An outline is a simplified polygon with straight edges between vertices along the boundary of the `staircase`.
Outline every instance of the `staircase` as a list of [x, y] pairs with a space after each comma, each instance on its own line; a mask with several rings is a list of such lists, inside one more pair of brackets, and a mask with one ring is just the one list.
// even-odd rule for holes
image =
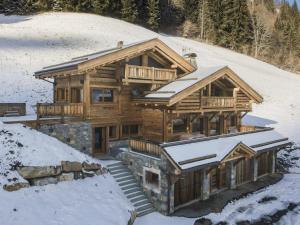
[[119, 162], [107, 166], [111, 175], [113, 176], [127, 198], [132, 204], [134, 207], [138, 217], [143, 216], [155, 211], [155, 210], [152, 204], [146, 196], [143, 191], [142, 188], [137, 182], [131, 171], [121, 162]]

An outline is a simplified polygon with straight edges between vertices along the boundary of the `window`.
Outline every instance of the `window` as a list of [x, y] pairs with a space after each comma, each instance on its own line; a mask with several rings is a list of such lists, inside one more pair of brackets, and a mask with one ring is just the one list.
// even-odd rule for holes
[[113, 90], [111, 89], [93, 89], [92, 92], [92, 103], [95, 104], [105, 102], [113, 102], [114, 98], [113, 94]]
[[82, 101], [82, 89], [80, 88], [71, 88], [71, 103], [81, 103]]
[[139, 125], [135, 124], [133, 125], [123, 125], [122, 128], [122, 136], [125, 137], [134, 136], [138, 136], [139, 132]]
[[152, 168], [144, 168], [144, 186], [154, 191], [159, 192], [160, 186], [160, 179], [159, 170]]
[[187, 119], [182, 119], [181, 118], [173, 120], [173, 133], [175, 133], [186, 132], [187, 130]]
[[109, 126], [109, 138], [112, 139], [117, 138], [117, 130], [116, 126]]
[[56, 91], [56, 100], [59, 101], [65, 101], [66, 99], [66, 92], [65, 88], [57, 88]]

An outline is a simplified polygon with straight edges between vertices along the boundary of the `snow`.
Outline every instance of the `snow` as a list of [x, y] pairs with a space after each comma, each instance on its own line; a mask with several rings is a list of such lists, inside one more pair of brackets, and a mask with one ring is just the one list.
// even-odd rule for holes
[[39, 15], [29, 16], [8, 16], [0, 15], [0, 80], [1, 84], [0, 97], [0, 102], [26, 102], [28, 106], [28, 113], [33, 115], [34, 111], [31, 106], [38, 102], [52, 102], [52, 84], [33, 78], [33, 73], [46, 66], [62, 63], [72, 58], [110, 48], [115, 48], [119, 40], [127, 44], [158, 37], [181, 55], [183, 48], [197, 54], [198, 68], [205, 67], [214, 67], [218, 65], [227, 65], [232, 69], [245, 81], [263, 96], [264, 104], [255, 105], [252, 113], [245, 117], [244, 122], [249, 123], [262, 124], [274, 127], [285, 136], [289, 137], [294, 141], [300, 143], [298, 132], [300, 125], [300, 99], [296, 94], [300, 87], [300, 76], [277, 68], [276, 67], [250, 57], [222, 48], [182, 38], [157, 34], [139, 26], [133, 25], [116, 19], [88, 14], [64, 13], [44, 13]]
[[[72, 58], [110, 48], [114, 48], [119, 40], [126, 44], [157, 37], [163, 41], [181, 55], [183, 49], [188, 49], [198, 55], [198, 67], [213, 67], [217, 65], [227, 65], [259, 93], [264, 97], [264, 104], [254, 105], [253, 112], [244, 117], [244, 123], [262, 126], [273, 126], [281, 134], [300, 144], [299, 128], [300, 124], [300, 100], [298, 92], [300, 88], [300, 76], [277, 68], [264, 62], [255, 59], [226, 49], [182, 38], [155, 33], [141, 27], [111, 18], [81, 13], [44, 13], [32, 16], [8, 16], [0, 15], [0, 102], [27, 102], [28, 117], [32, 118], [34, 111], [32, 106], [38, 102], [52, 102], [52, 84], [33, 78], [33, 73], [47, 66], [64, 62]], [[39, 187], [24, 189], [11, 193], [6, 192], [0, 189], [0, 223], [11, 224], [56, 224], [126, 224], [130, 214], [126, 211], [130, 208], [116, 184], [108, 174], [106, 178], [100, 177]], [[237, 218], [247, 219], [270, 213], [286, 206], [289, 201], [300, 202], [300, 174], [289, 174], [279, 183], [258, 192], [241, 200], [232, 202], [219, 214], [212, 214], [208, 216], [215, 220], [225, 219], [232, 222]], [[6, 125], [0, 124], [0, 127], [14, 132], [16, 138], [13, 143], [3, 144], [2, 134], [0, 138], [0, 155], [4, 147], [6, 154], [11, 148], [25, 156], [24, 162], [33, 162], [25, 154], [31, 151], [35, 155], [33, 146], [24, 150], [24, 154], [16, 146], [16, 141], [24, 142], [24, 146], [38, 142], [39, 151], [45, 152], [51, 144], [61, 150], [58, 155], [54, 154], [50, 156], [41, 154], [47, 163], [57, 162], [57, 155], [61, 159], [61, 155], [67, 159], [84, 159], [88, 156], [79, 155], [72, 150], [75, 155], [69, 154], [66, 145], [57, 146], [51, 138], [46, 140], [41, 133], [28, 140], [24, 139], [32, 130], [28, 129], [24, 130], [21, 125]], [[140, 225], [154, 224], [179, 225], [193, 224], [194, 219], [167, 217], [154, 213], [138, 219], [135, 224]], [[281, 224], [294, 225], [293, 221], [298, 221], [300, 214], [292, 215], [294, 211], [282, 218]], [[267, 195], [275, 195], [279, 199], [265, 205], [258, 204], [257, 199]], [[290, 172], [300, 173], [299, 158]], [[236, 210], [242, 206], [249, 208], [240, 215]], [[300, 151], [288, 153], [295, 157], [300, 157]], [[22, 130], [18, 136], [18, 129]]]
[[205, 67], [199, 68], [195, 71], [189, 74], [170, 83], [166, 85], [154, 92], [145, 96], [145, 97], [150, 98], [169, 98], [189, 87], [190, 87], [208, 76], [213, 74], [218, 71], [225, 67], [223, 66], [218, 66], [216, 67]]
[[[114, 161], [109, 161], [97, 160], [74, 149], [56, 139], [20, 124], [4, 124], [0, 121], [0, 197], [1, 201], [0, 210], [0, 224], [10, 225], [21, 224], [27, 224], [36, 225], [43, 224], [48, 225], [71, 224], [75, 225], [90, 224], [99, 224], [103, 225], [118, 224], [126, 224], [130, 217], [130, 212], [133, 208], [121, 191], [119, 187], [110, 174], [106, 174], [80, 180], [59, 183], [56, 185], [50, 185], [39, 187], [24, 188], [15, 192], [8, 192], [1, 188], [5, 184], [11, 184], [17, 182], [26, 182], [17, 172], [14, 167], [17, 165], [34, 166], [51, 166], [60, 165], [61, 161], [93, 162], [98, 163], [104, 166]], [[114, 212], [113, 216], [110, 212]]]
[[[281, 146], [290, 142], [277, 132], [273, 130], [267, 130], [254, 133], [243, 134], [231, 136], [221, 136], [215, 139], [209, 140], [205, 140], [208, 138], [203, 138], [198, 140], [188, 141], [179, 141], [180, 145], [176, 144], [178, 142], [174, 142], [175, 145], [166, 144], [165, 150], [168, 154], [178, 165], [183, 170], [215, 162], [219, 162], [239, 144], [243, 144], [247, 146], [256, 152], [272, 147]], [[214, 157], [185, 164], [181, 165], [180, 166], [180, 162], [187, 160], [208, 156], [213, 154], [217, 155]], [[264, 144], [265, 143], [270, 143], [266, 145], [262, 146], [255, 146]], [[275, 143], [271, 143], [269, 142], [277, 142]]]
[[69, 182], [62, 182], [55, 185], [51, 185], [36, 187], [25, 188], [15, 192], [6, 192], [0, 188], [0, 197], [1, 201], [0, 210], [0, 224], [11, 225], [23, 224], [38, 225], [64, 225], [68, 224], [77, 225], [93, 225], [91, 224], [108, 225], [117, 224], [119, 225], [126, 224], [130, 217], [129, 211], [134, 210], [127, 201], [115, 182], [112, 177], [107, 175]]
[[11, 169], [12, 166], [19, 164], [26, 166], [53, 166], [60, 165], [61, 161], [69, 161], [86, 162], [93, 163], [91, 162], [99, 163], [104, 166], [112, 162], [110, 161], [100, 161], [78, 151], [52, 137], [20, 124], [4, 124], [0, 121], [0, 187], [5, 184], [14, 183], [14, 179], [23, 180], [17, 172]]

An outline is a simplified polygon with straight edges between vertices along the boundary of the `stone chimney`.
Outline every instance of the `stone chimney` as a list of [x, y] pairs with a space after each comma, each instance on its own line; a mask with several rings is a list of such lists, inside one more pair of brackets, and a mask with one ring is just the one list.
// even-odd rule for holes
[[196, 68], [198, 68], [197, 65], [197, 54], [195, 53], [187, 53], [183, 55], [186, 60]]
[[117, 48], [122, 48], [123, 46], [123, 41], [119, 41], [117, 44]]

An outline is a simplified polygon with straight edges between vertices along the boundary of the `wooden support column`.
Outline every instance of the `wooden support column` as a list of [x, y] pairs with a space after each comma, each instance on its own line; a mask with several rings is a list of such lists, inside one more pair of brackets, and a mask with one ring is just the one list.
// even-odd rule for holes
[[210, 128], [208, 116], [204, 116], [203, 118], [204, 126], [204, 132], [205, 136], [209, 136], [210, 132]]
[[212, 96], [211, 95], [211, 83], [209, 83], [208, 86], [208, 97]]
[[210, 174], [207, 169], [203, 169], [202, 172], [202, 200], [205, 200], [209, 198], [210, 194]]
[[227, 174], [228, 182], [227, 182], [229, 190], [230, 189], [235, 189], [236, 187], [236, 165], [234, 160], [230, 161], [229, 161], [226, 166], [226, 170]]
[[164, 109], [162, 113], [163, 113], [162, 124], [162, 130], [163, 128], [162, 136], [162, 140], [163, 142], [167, 142], [168, 131], [168, 127], [167, 120], [168, 122], [167, 113], [165, 109]]
[[91, 98], [90, 94], [91, 96], [90, 83], [90, 74], [88, 73], [86, 73], [84, 77], [85, 79], [84, 81], [83, 92], [84, 103], [86, 103], [83, 105], [84, 109], [83, 108], [84, 114], [84, 118], [88, 118], [89, 116], [89, 111], [91, 104]]
[[67, 83], [67, 91], [68, 95], [66, 96], [67, 98], [67, 102], [70, 103], [71, 103], [71, 97], [72, 99], [71, 92], [71, 76], [68, 76]]
[[276, 151], [272, 151], [271, 153], [270, 151], [271, 159], [271, 173], [275, 173], [276, 171]]
[[252, 161], [252, 174], [253, 172], [252, 180], [255, 181], [257, 180], [258, 174], [258, 162], [255, 156], [254, 158], [253, 156]]
[[220, 130], [220, 134], [224, 134], [225, 133], [224, 131], [225, 123], [224, 125], [225, 121], [224, 123], [225, 119], [224, 121], [224, 115], [219, 115], [219, 122]]
[[146, 54], [142, 55], [142, 66], [148, 66], [148, 56], [149, 55]]

